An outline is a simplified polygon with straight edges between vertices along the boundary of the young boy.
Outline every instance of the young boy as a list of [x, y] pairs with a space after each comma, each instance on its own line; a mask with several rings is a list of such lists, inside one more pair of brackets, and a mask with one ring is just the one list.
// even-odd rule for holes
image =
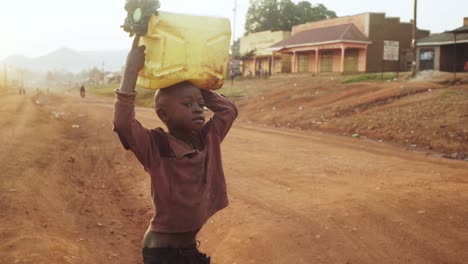
[[[214, 92], [200, 89], [188, 82], [184, 82], [159, 90], [155, 96], [155, 108], [157, 116], [166, 125], [168, 133], [161, 128], [145, 129], [135, 118], [135, 88], [138, 72], [143, 68], [145, 57], [145, 46], [131, 49], [128, 56], [123, 80], [120, 88], [116, 93], [114, 116], [114, 129], [125, 148], [133, 152], [151, 178], [151, 193], [156, 212], [144, 237], [143, 244], [143, 258], [145, 264], [210, 263], [210, 258], [197, 250], [196, 237], [198, 232], [211, 216], [228, 205], [225, 181], [221, 159], [220, 145], [237, 116], [237, 109], [230, 101]], [[204, 110], [205, 106], [215, 113], [209, 121], [205, 123]]]

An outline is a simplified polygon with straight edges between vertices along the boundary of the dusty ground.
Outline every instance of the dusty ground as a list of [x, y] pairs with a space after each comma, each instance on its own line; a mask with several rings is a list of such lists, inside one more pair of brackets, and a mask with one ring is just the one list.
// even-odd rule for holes
[[[348, 134], [378, 130], [360, 128], [347, 132], [345, 136], [323, 133], [312, 128], [337, 131], [340, 119], [349, 122], [360, 117], [343, 110], [350, 108], [342, 103], [342, 116], [328, 117], [327, 105], [339, 107], [332, 103], [321, 106], [317, 99], [309, 105], [289, 99], [291, 118], [281, 119], [280, 115], [253, 115], [262, 104], [258, 96], [255, 104], [237, 102], [242, 110], [239, 122], [235, 125], [223, 145], [223, 157], [231, 203], [229, 207], [216, 215], [203, 229], [200, 236], [202, 250], [210, 254], [216, 264], [269, 263], [468, 263], [468, 162], [442, 158], [390, 144], [353, 138]], [[152, 213], [149, 194], [148, 178], [131, 153], [125, 152], [111, 129], [112, 99], [89, 97], [83, 100], [74, 95], [24, 97], [14, 94], [2, 94], [0, 100], [0, 263], [141, 263], [140, 242]], [[295, 114], [313, 106], [322, 107], [324, 120], [311, 110], [313, 123], [302, 126]], [[148, 126], [158, 126], [152, 109], [137, 109], [137, 117]], [[432, 82], [432, 92], [424, 93], [430, 103], [431, 94], [447, 91], [466, 91], [458, 88], [442, 88]], [[270, 99], [264, 106], [281, 110], [284, 95], [277, 91], [277, 103]], [[390, 102], [380, 111], [398, 111]], [[287, 121], [292, 124], [307, 131], [287, 129]], [[466, 117], [456, 117], [465, 122], [460, 129], [466, 128]], [[266, 99], [276, 93], [271, 91], [263, 95]], [[286, 124], [275, 127], [273, 121]], [[467, 149], [463, 142], [456, 146]], [[357, 87], [351, 93], [360, 93]], [[300, 106], [305, 109], [292, 112]], [[449, 123], [443, 129], [456, 125]], [[377, 94], [385, 92], [375, 88]]]

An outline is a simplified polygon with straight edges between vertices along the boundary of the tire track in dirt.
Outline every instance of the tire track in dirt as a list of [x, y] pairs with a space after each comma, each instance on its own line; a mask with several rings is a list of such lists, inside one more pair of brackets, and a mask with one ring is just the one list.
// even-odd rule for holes
[[[137, 233], [125, 229], [134, 219], [121, 215], [118, 203], [111, 213], [106, 207], [114, 203], [108, 186], [122, 189], [118, 182], [105, 178], [115, 176], [109, 171], [112, 164], [120, 158], [115, 158], [115, 150], [121, 147], [115, 144], [109, 148], [109, 140], [103, 140], [102, 134], [112, 134], [109, 123], [104, 127], [91, 118], [89, 123], [84, 122], [89, 116], [83, 114], [72, 105], [61, 104], [53, 105], [55, 100], [48, 100], [51, 105], [37, 105], [32, 98], [21, 98], [13, 95], [2, 99], [9, 106], [4, 108], [7, 127], [0, 132], [4, 140], [0, 156], [2, 163], [0, 217], [2, 223], [18, 223], [14, 225], [0, 225], [0, 236], [4, 238], [0, 240], [1, 260], [7, 263], [76, 263], [106, 263], [112, 259], [118, 258], [124, 263], [129, 263], [137, 257], [138, 249]], [[54, 118], [49, 110], [59, 108], [69, 115], [65, 117]], [[72, 125], [83, 120], [85, 129], [73, 129]], [[124, 255], [115, 246], [117, 242], [126, 248]], [[126, 209], [132, 206], [121, 206]]]
[[[54, 137], [48, 133], [48, 129], [54, 129], [54, 122], [34, 104], [31, 97], [22, 97], [10, 94], [2, 98], [2, 103], [7, 106], [6, 110], [11, 113], [2, 116], [6, 122], [7, 127], [1, 130], [2, 148], [0, 155], [2, 162], [2, 188], [0, 207], [2, 211], [2, 221], [15, 223], [14, 226], [2, 225], [1, 234], [10, 238], [3, 241], [0, 245], [3, 252], [9, 252], [6, 256], [0, 257], [8, 263], [22, 263], [34, 259], [39, 262], [52, 260], [63, 261], [62, 256], [58, 258], [49, 256], [41, 250], [34, 250], [48, 244], [55, 252], [64, 252], [75, 249], [61, 236], [55, 236], [48, 227], [56, 224], [47, 212], [59, 209], [54, 205], [53, 200], [61, 197], [54, 193], [49, 193], [47, 189], [52, 189], [56, 187], [51, 175], [41, 173], [49, 170], [54, 161], [50, 159], [50, 148], [53, 144]], [[28, 248], [30, 253], [24, 255], [19, 259], [14, 256]]]
[[366, 111], [370, 109], [383, 106], [391, 103], [402, 98], [417, 95], [423, 93], [428, 92], [428, 89], [422, 89], [420, 90], [414, 90], [383, 98], [377, 98], [373, 101], [367, 102], [360, 104], [354, 105], [348, 108], [337, 111], [334, 117], [337, 118], [347, 117], [358, 113]]

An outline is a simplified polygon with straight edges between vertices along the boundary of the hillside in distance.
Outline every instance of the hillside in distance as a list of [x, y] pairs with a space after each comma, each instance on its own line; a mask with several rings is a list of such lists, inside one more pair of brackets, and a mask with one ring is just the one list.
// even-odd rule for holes
[[95, 67], [100, 69], [104, 68], [105, 71], [119, 71], [124, 65], [126, 57], [128, 51], [124, 50], [110, 51], [77, 51], [67, 48], [61, 48], [47, 54], [36, 58], [32, 58], [21, 55], [10, 56], [4, 59], [1, 64], [5, 64], [9, 66], [24, 68], [36, 72], [59, 71], [63, 71], [75, 73]]

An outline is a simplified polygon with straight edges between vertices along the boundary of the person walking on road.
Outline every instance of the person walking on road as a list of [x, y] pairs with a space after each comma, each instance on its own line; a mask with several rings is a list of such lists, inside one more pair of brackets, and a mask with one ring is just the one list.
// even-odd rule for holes
[[84, 85], [81, 85], [80, 90], [80, 94], [81, 98], [84, 98], [86, 94], [85, 87]]

